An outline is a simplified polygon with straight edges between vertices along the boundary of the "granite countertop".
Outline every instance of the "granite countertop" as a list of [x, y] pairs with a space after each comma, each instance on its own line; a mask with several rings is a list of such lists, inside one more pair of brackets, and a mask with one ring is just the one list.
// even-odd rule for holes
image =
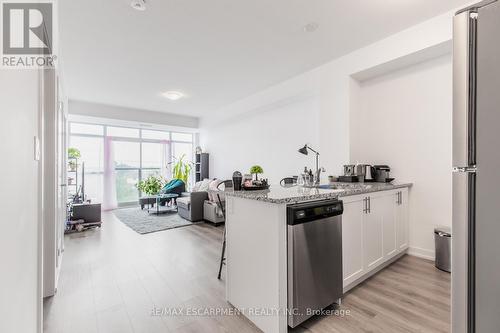
[[334, 186], [339, 188], [343, 188], [343, 192], [338, 196], [340, 197], [356, 195], [361, 194], [381, 191], [385, 191], [394, 189], [410, 187], [414, 184], [410, 183], [400, 183], [394, 182], [396, 183], [334, 183], [333, 187]]
[[412, 187], [412, 183], [397, 183], [393, 184], [385, 183], [334, 183], [330, 185], [322, 185], [319, 187], [307, 187], [295, 186], [285, 187], [278, 185], [271, 185], [269, 190], [253, 191], [225, 191], [226, 196], [238, 197], [247, 199], [279, 204], [288, 204], [314, 200], [335, 199], [341, 197], [373, 192], [390, 190], [399, 188]]

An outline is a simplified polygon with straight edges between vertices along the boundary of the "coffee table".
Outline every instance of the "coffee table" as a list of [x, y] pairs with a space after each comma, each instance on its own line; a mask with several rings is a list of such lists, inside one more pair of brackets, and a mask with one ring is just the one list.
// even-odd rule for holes
[[[165, 194], [158, 194], [154, 196], [156, 200], [156, 209], [152, 208], [148, 208], [148, 213], [152, 213], [158, 215], [160, 214], [174, 211], [178, 211], [177, 203], [176, 200], [179, 196], [180, 195], [172, 193], [169, 193]], [[168, 206], [168, 202], [164, 208], [160, 208], [160, 203], [162, 199], [172, 199], [170, 206]]]

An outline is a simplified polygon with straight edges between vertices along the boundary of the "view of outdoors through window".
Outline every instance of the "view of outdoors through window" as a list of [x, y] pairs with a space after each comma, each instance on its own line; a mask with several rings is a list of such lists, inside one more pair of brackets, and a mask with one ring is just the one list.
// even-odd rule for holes
[[71, 122], [70, 127], [70, 147], [78, 149], [81, 153], [77, 175], [68, 174], [68, 183], [77, 185], [70, 187], [70, 191], [75, 191], [81, 183], [82, 175], [82, 162], [85, 166], [85, 192], [88, 197], [98, 202], [102, 202], [103, 194], [104, 161], [105, 157], [104, 146], [106, 137], [111, 138], [114, 161], [117, 200], [119, 204], [137, 202], [142, 193], [137, 189], [136, 184], [141, 180], [153, 175], [160, 175], [162, 170], [168, 170], [167, 179], [171, 176], [171, 167], [162, 164], [172, 162], [184, 155], [186, 161], [193, 161], [193, 134], [153, 130], [78, 123]]

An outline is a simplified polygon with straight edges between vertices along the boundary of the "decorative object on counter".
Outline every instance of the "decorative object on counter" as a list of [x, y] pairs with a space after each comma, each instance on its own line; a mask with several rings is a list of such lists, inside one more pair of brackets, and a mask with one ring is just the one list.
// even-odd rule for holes
[[202, 152], [202, 148], [199, 146], [197, 146], [195, 150], [196, 155], [197, 154], [201, 154]]
[[258, 181], [258, 175], [264, 173], [264, 172], [261, 166], [257, 165], [255, 165], [251, 167], [249, 172], [251, 173], [249, 174], [255, 175], [255, 180]]
[[355, 176], [355, 165], [351, 164], [347, 165], [344, 165], [344, 176]]
[[242, 184], [245, 183], [245, 182], [250, 180], [251, 182], [253, 179], [253, 178], [251, 174], [245, 174], [244, 173], [243, 178]]
[[[314, 182], [313, 180], [314, 185], [319, 185], [320, 183], [320, 176], [321, 172], [325, 172], [325, 170], [323, 167], [319, 167], [319, 152], [313, 149], [306, 144], [302, 148], [298, 149], [298, 152], [305, 155], [308, 155], [308, 149], [316, 154], [316, 170], [313, 177], [314, 177]], [[309, 176], [310, 174], [311, 176], [312, 172], [310, 169]]]
[[265, 190], [270, 188], [269, 187], [268, 180], [266, 179], [262, 179], [260, 180], [248, 181], [247, 179], [243, 185], [243, 189], [247, 191]]
[[240, 171], [234, 171], [232, 177], [234, 191], [240, 191], [242, 186], [241, 186], [243, 181], [243, 177]]

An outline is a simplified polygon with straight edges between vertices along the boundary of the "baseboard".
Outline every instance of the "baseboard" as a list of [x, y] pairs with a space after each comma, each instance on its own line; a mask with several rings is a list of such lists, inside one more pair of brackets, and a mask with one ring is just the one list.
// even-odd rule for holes
[[407, 251], [407, 254], [417, 257], [433, 261], [435, 260], [435, 252], [431, 250], [415, 247], [409, 247]]

